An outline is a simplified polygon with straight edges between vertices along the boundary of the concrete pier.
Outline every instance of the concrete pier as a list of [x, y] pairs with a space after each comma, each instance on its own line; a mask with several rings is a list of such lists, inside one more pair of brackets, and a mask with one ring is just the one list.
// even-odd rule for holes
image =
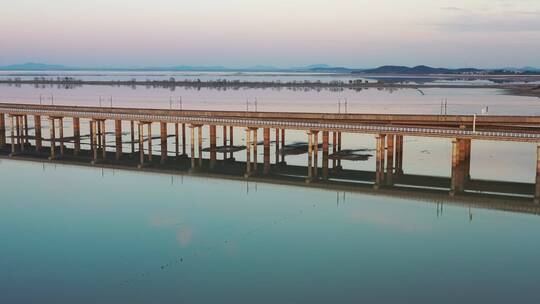
[[322, 178], [326, 180], [327, 179], [329, 178], [329, 132], [327, 131], [323, 131], [322, 134], [323, 142], [322, 146], [323, 154], [322, 152], [323, 157], [322, 162]]
[[42, 147], [42, 131], [41, 116], [39, 115], [34, 115], [34, 129], [35, 145], [35, 149], [38, 154], [41, 151]]
[[78, 156], [80, 152], [81, 148], [81, 144], [80, 125], [80, 119], [76, 117], [74, 117], [72, 121], [73, 127], [73, 135], [74, 145], [74, 149], [73, 151], [75, 156]]
[[120, 160], [123, 153], [122, 142], [122, 121], [120, 120], [115, 120], [115, 156], [116, 160]]
[[393, 184], [394, 168], [394, 140], [395, 136], [393, 135], [387, 135], [387, 139], [386, 158], [386, 185], [388, 186], [392, 186]]
[[5, 115], [4, 113], [0, 113], [0, 147], [4, 147], [6, 144], [6, 134], [5, 119]]
[[56, 132], [55, 119], [54, 117], [50, 117], [49, 119], [50, 139], [50, 155], [49, 159], [53, 161], [56, 157]]
[[386, 134], [379, 134], [376, 138], [376, 161], [375, 180], [374, 189], [378, 189], [385, 185], [385, 152]]
[[217, 129], [216, 125], [211, 125], [209, 126], [210, 140], [210, 169], [214, 169], [216, 164], [217, 158], [217, 133]]
[[160, 123], [160, 150], [161, 152], [160, 163], [164, 165], [167, 160], [168, 148], [168, 140], [167, 127], [167, 123], [161, 122]]
[[263, 131], [263, 174], [267, 175], [268, 174], [270, 173], [270, 128], [264, 128]]

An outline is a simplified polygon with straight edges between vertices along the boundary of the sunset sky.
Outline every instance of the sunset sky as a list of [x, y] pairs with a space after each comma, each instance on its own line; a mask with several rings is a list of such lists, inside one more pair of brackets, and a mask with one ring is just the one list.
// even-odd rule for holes
[[270, 65], [284, 67], [323, 63], [339, 66], [358, 67], [372, 67], [385, 64], [448, 66], [502, 67], [540, 66], [540, 0], [458, 0], [448, 1], [426, 0], [393, 1], [387, 0], [368, 1], [360, 0], [155, 0], [94, 0], [90, 1], [74, 0], [0, 0], [0, 34], [1, 40], [0, 65], [27, 62], [39, 62], [83, 66], [155, 66], [178, 65], [220, 65], [232, 67], [244, 67], [256, 65]]

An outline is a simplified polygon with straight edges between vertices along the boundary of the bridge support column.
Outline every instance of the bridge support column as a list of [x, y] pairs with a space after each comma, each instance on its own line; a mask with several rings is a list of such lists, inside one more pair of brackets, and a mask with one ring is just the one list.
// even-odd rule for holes
[[90, 123], [90, 142], [92, 153], [92, 164], [95, 164], [97, 160], [97, 145], [98, 147], [97, 138], [97, 129], [96, 125], [97, 121], [92, 119], [89, 123]]
[[101, 150], [102, 148], [102, 142], [101, 138], [102, 134], [101, 128], [101, 124], [100, 120], [96, 120], [97, 128], [97, 146], [98, 150]]
[[60, 145], [60, 156], [63, 157], [64, 157], [65, 144], [64, 133], [64, 124], [63, 117], [60, 117], [59, 120], [59, 127]]
[[16, 152], [15, 139], [15, 116], [11, 115], [9, 117], [10, 124], [11, 142], [11, 152], [10, 156], [14, 156]]
[[5, 119], [5, 115], [4, 113], [0, 113], [0, 148], [3, 148], [6, 144], [6, 134]]
[[332, 162], [332, 168], [335, 172], [336, 169], [337, 163], [337, 154], [336, 156], [337, 148], [337, 132], [333, 131], [335, 132], [332, 132], [332, 151], [333, 155]]
[[161, 164], [165, 164], [168, 155], [168, 145], [167, 141], [168, 137], [167, 130], [167, 123], [163, 122], [160, 122], [160, 145], [161, 157], [160, 162]]
[[268, 128], [264, 128], [263, 131], [263, 144], [264, 148], [263, 149], [264, 155], [264, 159], [263, 174], [267, 175], [270, 171], [270, 129]]
[[151, 163], [152, 161], [152, 126], [152, 122], [147, 122], [147, 131], [148, 135], [147, 136], [148, 140], [147, 144], [148, 148], [148, 162]]
[[209, 126], [210, 140], [210, 169], [214, 169], [216, 164], [217, 158], [217, 150], [216, 152], [217, 146], [217, 126], [215, 125], [211, 125]]
[[465, 169], [464, 167], [465, 175], [465, 182], [467, 182], [469, 181], [471, 177], [470, 174], [471, 154], [472, 144], [472, 140], [470, 139], [466, 139], [465, 142]]
[[198, 166], [202, 168], [203, 162], [203, 134], [202, 125], [199, 125], [198, 128], [198, 162], [199, 160]]
[[329, 175], [329, 141], [329, 132], [327, 131], [323, 131], [322, 134], [323, 142], [322, 146], [323, 152], [322, 175], [323, 179], [328, 179]]
[[230, 139], [229, 146], [231, 150], [230, 151], [230, 159], [234, 161], [234, 127], [231, 125], [229, 128], [229, 137]]
[[41, 116], [37, 115], [34, 115], [34, 128], [35, 146], [35, 150], [38, 154], [42, 148], [42, 139], [41, 120]]
[[378, 189], [384, 185], [385, 174], [384, 170], [385, 148], [385, 142], [386, 136], [383, 134], [379, 134], [376, 138], [376, 165], [375, 180], [374, 189]]
[[401, 135], [396, 135], [395, 150], [395, 175], [399, 177], [403, 175], [403, 136]]
[[25, 144], [29, 144], [29, 132], [28, 119], [28, 115], [24, 115], [25, 132]]
[[139, 145], [139, 168], [142, 168], [144, 165], [144, 159], [145, 161], [144, 152], [144, 124], [143, 122], [139, 122], [138, 125]]
[[308, 169], [306, 183], [308, 183], [312, 181], [313, 177], [313, 135], [312, 131], [308, 131], [307, 133], [308, 137], [308, 158], [307, 171]]
[[22, 127], [23, 125], [22, 116], [18, 115], [16, 117], [16, 125], [17, 131], [16, 129], [17, 137], [17, 145], [19, 146], [19, 150], [20, 152], [24, 152], [24, 143], [22, 138], [23, 136], [23, 132]]
[[80, 119], [76, 117], [73, 117], [73, 122], [72, 120], [73, 126], [74, 146], [74, 154], [75, 156], [79, 155], [81, 147], [80, 125]]
[[135, 152], [135, 123], [134, 121], [130, 121], [130, 127], [131, 145], [131, 157], [133, 157]]
[[450, 196], [454, 196], [460, 192], [461, 186], [460, 187], [461, 171], [460, 155], [461, 149], [461, 139], [454, 139], [452, 142], [452, 164], [451, 183]]
[[104, 120], [100, 120], [99, 122], [101, 126], [101, 134], [100, 139], [101, 139], [102, 155], [102, 159], [105, 160], [106, 158], [106, 121]]
[[226, 160], [227, 158], [227, 126], [224, 125], [223, 128], [223, 160]]
[[534, 203], [536, 204], [540, 204], [540, 145], [537, 145], [536, 148], [536, 181], [534, 195]]
[[122, 121], [120, 120], [115, 120], [115, 156], [117, 161], [120, 160], [123, 152], [122, 145]]
[[246, 128], [246, 168], [245, 177], [247, 177], [251, 176], [251, 133], [251, 129], [250, 128]]
[[258, 170], [258, 130], [257, 128], [253, 128], [253, 167], [252, 169], [253, 173], [257, 174]]
[[[338, 153], [341, 156], [342, 146], [342, 132], [338, 132], [337, 145], [338, 145], [337, 149]], [[341, 157], [337, 160], [337, 169], [340, 170], [342, 169]]]
[[387, 135], [387, 139], [386, 158], [386, 185], [391, 186], [393, 185], [394, 157], [394, 135]]
[[186, 151], [186, 132], [185, 123], [182, 123], [182, 156], [187, 156]]
[[285, 155], [284, 151], [286, 146], [285, 133], [286, 130], [285, 129], [281, 129], [281, 164], [286, 166]]
[[180, 142], [179, 133], [179, 124], [177, 123], [174, 124], [175, 128], [175, 158], [178, 160], [180, 154], [179, 151], [179, 145], [180, 147], [179, 140]]
[[275, 164], [278, 165], [279, 163], [280, 144], [279, 137], [279, 130], [277, 127], [275, 130]]
[[318, 169], [318, 153], [319, 139], [318, 135], [319, 131], [313, 131], [313, 177], [314, 179], [318, 179], [318, 174], [319, 176]]
[[49, 118], [50, 139], [50, 155], [49, 159], [53, 161], [56, 157], [56, 139], [55, 128], [56, 130], [55, 123], [55, 119], [52, 117]]
[[191, 170], [193, 170], [196, 168], [195, 155], [195, 127], [194, 125], [190, 125], [191, 136], [190, 137], [191, 155]]

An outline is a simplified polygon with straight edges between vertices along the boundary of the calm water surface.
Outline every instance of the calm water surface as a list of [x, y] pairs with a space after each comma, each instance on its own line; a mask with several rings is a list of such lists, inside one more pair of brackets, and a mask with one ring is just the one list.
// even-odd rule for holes
[[0, 165], [0, 183], [3, 197], [0, 203], [0, 303], [349, 303], [459, 303], [538, 303], [537, 283], [540, 277], [538, 232], [540, 228], [540, 219], [536, 216], [447, 205], [441, 207], [431, 203], [376, 196], [192, 177], [185, 177], [3, 160]]

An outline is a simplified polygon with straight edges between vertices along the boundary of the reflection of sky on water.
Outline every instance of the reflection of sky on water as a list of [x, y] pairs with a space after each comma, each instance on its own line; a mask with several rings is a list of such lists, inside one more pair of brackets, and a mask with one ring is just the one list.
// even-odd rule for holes
[[[356, 303], [360, 301], [391, 303], [405, 299], [418, 303], [448, 303], [477, 301], [533, 303], [539, 299], [536, 291], [538, 242], [534, 242], [539, 223], [537, 216], [444, 205], [444, 210], [436, 204], [394, 198], [262, 184], [248, 186], [243, 182], [192, 177], [176, 177], [147, 173], [107, 170], [2, 160], [0, 170], [11, 173], [0, 175], [3, 197], [0, 203], [0, 236], [2, 240], [0, 285], [3, 291], [0, 298], [5, 303], [43, 301], [90, 303], [100, 302], [161, 303], [214, 303], [218, 302], [255, 303], [299, 302], [314, 303]], [[448, 288], [459, 292], [449, 294]]]

